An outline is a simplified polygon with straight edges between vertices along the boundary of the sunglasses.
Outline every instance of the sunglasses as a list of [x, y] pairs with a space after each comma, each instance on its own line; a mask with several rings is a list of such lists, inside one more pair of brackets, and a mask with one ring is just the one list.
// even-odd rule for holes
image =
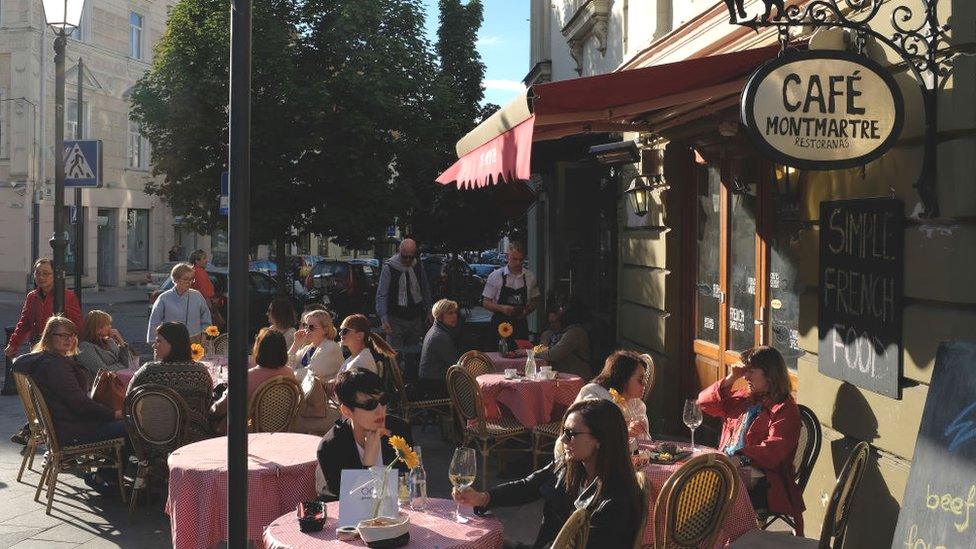
[[304, 322], [300, 324], [300, 328], [303, 329], [310, 331], [314, 331], [314, 330], [318, 329], [318, 326], [313, 324], [305, 323]]
[[383, 392], [378, 398], [368, 398], [364, 403], [354, 402], [348, 406], [353, 409], [358, 408], [368, 411], [373, 411], [380, 405], [387, 406], [392, 398]]
[[352, 329], [347, 327], [344, 327], [339, 330], [339, 335], [343, 336], [355, 330]]
[[564, 440], [570, 441], [574, 439], [574, 437], [581, 435], [587, 434], [591, 434], [590, 432], [582, 431], [575, 431], [568, 428], [564, 428], [562, 432], [562, 437], [563, 435]]

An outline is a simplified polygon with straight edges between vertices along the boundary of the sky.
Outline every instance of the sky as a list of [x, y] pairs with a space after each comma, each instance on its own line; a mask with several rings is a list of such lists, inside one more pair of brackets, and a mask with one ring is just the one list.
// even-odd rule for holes
[[[480, 30], [477, 48], [486, 67], [485, 85], [485, 101], [503, 106], [510, 102], [518, 93], [524, 90], [522, 80], [529, 70], [530, 40], [529, 11], [530, 2], [526, 0], [482, 0], [484, 11], [484, 21]], [[436, 41], [436, 34], [438, 26], [438, 0], [423, 0], [427, 10], [427, 31], [432, 42]]]

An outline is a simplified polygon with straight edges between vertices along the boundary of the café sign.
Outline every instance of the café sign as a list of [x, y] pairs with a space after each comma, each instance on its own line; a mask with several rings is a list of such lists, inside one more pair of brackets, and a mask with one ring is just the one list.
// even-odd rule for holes
[[772, 160], [785, 165], [807, 170], [830, 170], [860, 166], [877, 158], [893, 146], [903, 127], [904, 107], [900, 89], [889, 72], [867, 57], [840, 51], [817, 51], [787, 52], [762, 66], [751, 76], [742, 95], [740, 109], [742, 122], [756, 145]]

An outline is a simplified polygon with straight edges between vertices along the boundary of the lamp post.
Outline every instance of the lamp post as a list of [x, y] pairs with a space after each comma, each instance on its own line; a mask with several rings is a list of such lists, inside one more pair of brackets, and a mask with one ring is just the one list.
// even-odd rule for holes
[[65, 269], [65, 251], [67, 244], [65, 239], [64, 214], [65, 172], [63, 159], [64, 137], [65, 67], [65, 50], [67, 37], [80, 23], [84, 0], [43, 0], [46, 22], [56, 35], [54, 43], [56, 84], [55, 103], [56, 112], [55, 137], [55, 195], [54, 234], [50, 242], [53, 250], [54, 284], [54, 313], [64, 313]]

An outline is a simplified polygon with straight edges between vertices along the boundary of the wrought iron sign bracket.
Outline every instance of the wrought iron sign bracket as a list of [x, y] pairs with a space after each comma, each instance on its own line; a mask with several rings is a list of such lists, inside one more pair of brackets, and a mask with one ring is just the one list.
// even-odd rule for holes
[[[750, 28], [758, 33], [760, 28], [776, 28], [780, 43], [785, 47], [789, 43], [789, 29], [843, 28], [852, 32], [856, 50], [862, 54], [869, 36], [899, 54], [917, 82], [923, 99], [924, 119], [924, 151], [922, 169], [914, 186], [923, 206], [921, 217], [932, 218], [940, 215], [936, 190], [937, 174], [937, 93], [944, 81], [952, 53], [947, 53], [949, 24], [940, 24], [937, 10], [937, 0], [895, 0], [901, 2], [919, 2], [925, 13], [917, 16], [912, 7], [903, 3], [894, 7], [891, 13], [891, 24], [895, 31], [891, 36], [886, 36], [871, 28], [870, 23], [879, 13], [883, 4], [891, 4], [892, 0], [813, 0], [803, 6], [791, 5], [784, 8], [782, 0], [764, 0], [767, 14], [750, 20], [737, 21], [733, 7], [742, 15], [741, 0], [725, 0], [732, 15], [732, 23]], [[777, 7], [775, 18], [771, 17], [771, 7]]]

